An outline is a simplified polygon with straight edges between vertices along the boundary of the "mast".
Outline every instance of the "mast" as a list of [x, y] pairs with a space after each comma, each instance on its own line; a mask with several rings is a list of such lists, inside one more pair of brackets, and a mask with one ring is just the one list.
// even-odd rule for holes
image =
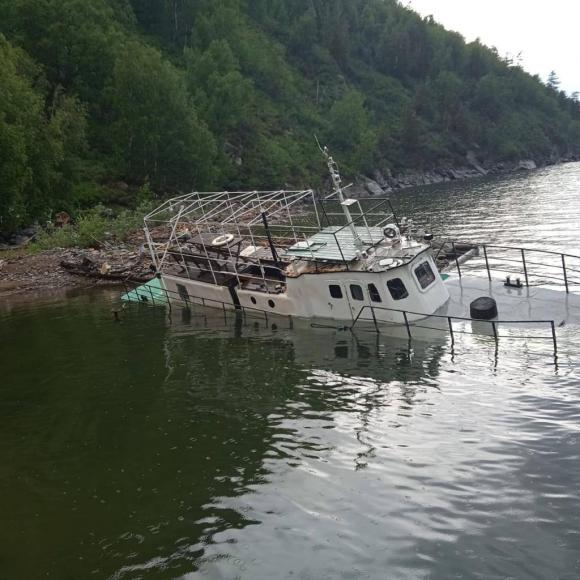
[[351, 231], [355, 245], [362, 246], [363, 244], [356, 230], [349, 208], [353, 200], [349, 200], [345, 198], [342, 188], [342, 179], [339, 172], [338, 166], [329, 152], [326, 146], [320, 149], [327, 160], [327, 164], [335, 190], [338, 195], [341, 206], [349, 227]]

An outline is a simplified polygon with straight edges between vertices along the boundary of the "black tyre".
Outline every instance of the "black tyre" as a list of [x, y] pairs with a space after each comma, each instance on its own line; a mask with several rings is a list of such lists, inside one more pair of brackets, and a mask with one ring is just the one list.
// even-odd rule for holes
[[480, 297], [472, 302], [470, 305], [470, 312], [471, 318], [479, 320], [489, 320], [498, 316], [497, 302], [493, 298], [487, 297]]

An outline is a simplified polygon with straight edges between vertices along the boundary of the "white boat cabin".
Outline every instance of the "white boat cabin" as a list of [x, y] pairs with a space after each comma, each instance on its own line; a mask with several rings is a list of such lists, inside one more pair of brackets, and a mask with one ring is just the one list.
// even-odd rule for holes
[[414, 231], [411, 220], [399, 221], [387, 199], [357, 200], [345, 199], [336, 167], [331, 157], [327, 157], [337, 199], [316, 200], [312, 190], [294, 191], [194, 193], [169, 200], [145, 218], [145, 231], [156, 269], [170, 297], [175, 301], [228, 309], [256, 310], [286, 316], [329, 319], [340, 321], [367, 320], [401, 323], [403, 315], [413, 320], [435, 312], [450, 298], [432, 256], [429, 237]]

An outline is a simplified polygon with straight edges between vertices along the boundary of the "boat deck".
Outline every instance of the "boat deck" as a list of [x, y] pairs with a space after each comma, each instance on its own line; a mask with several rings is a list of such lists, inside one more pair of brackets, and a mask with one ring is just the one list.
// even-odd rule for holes
[[436, 314], [446, 316], [462, 318], [470, 318], [470, 302], [482, 296], [488, 296], [496, 299], [498, 310], [497, 321], [525, 321], [529, 322], [553, 320], [557, 326], [564, 324], [580, 324], [580, 295], [572, 293], [566, 294], [563, 288], [559, 290], [544, 287], [512, 288], [504, 286], [503, 280], [494, 280], [490, 282], [487, 278], [471, 276], [460, 278], [454, 273], [445, 282], [450, 294], [450, 300]]

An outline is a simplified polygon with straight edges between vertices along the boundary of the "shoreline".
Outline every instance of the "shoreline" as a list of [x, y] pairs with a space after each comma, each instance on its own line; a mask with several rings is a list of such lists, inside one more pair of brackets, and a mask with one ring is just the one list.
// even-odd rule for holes
[[569, 155], [564, 158], [552, 159], [522, 159], [515, 162], [498, 162], [490, 165], [479, 162], [476, 156], [471, 151], [466, 157], [466, 163], [462, 165], [446, 165], [427, 170], [409, 170], [393, 174], [388, 170], [375, 169], [372, 173], [372, 177], [359, 175], [348, 193], [354, 197], [377, 196], [388, 194], [410, 188], [465, 181], [478, 178], [495, 176], [500, 177], [513, 175], [580, 161], [580, 155]]
[[[150, 256], [140, 251], [141, 237], [138, 244], [128, 244], [102, 249], [58, 248], [31, 253], [23, 246], [0, 248], [0, 300], [4, 301], [24, 296], [44, 296], [49, 294], [100, 287], [122, 286], [128, 280], [135, 284], [146, 282], [152, 278]], [[506, 176], [525, 171], [529, 172], [551, 166], [579, 161], [580, 158], [569, 158], [556, 163], [548, 163], [538, 166], [531, 160], [523, 160], [514, 167], [506, 169], [505, 164], [499, 164], [489, 169], [471, 167], [442, 169], [419, 172], [415, 171], [387, 178], [383, 175], [383, 186], [376, 180], [361, 176], [349, 191], [354, 196], [383, 195], [410, 188], [441, 183], [450, 183], [488, 176]], [[375, 178], [381, 179], [376, 170]]]
[[24, 248], [8, 250], [13, 256], [4, 257], [7, 251], [0, 251], [0, 300], [6, 300], [25, 295], [45, 295], [51, 293], [100, 287], [123, 286], [128, 279], [133, 284], [142, 283], [152, 278], [150, 267], [151, 262], [149, 256], [141, 253], [138, 248], [131, 249], [126, 247], [96, 250], [92, 249], [64, 248], [41, 251], [36, 253], [27, 253]]

